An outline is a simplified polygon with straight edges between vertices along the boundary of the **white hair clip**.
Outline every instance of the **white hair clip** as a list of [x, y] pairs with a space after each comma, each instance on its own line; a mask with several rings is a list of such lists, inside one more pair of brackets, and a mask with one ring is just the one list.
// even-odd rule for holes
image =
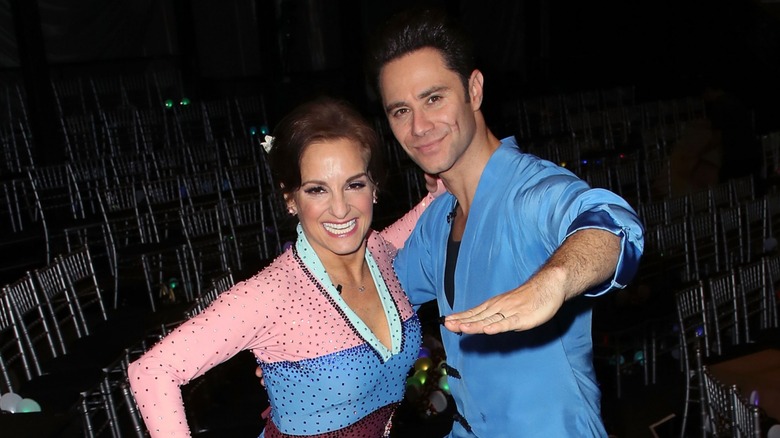
[[273, 146], [274, 138], [273, 136], [267, 135], [265, 137], [265, 141], [261, 142], [261, 144], [266, 153], [270, 153], [271, 150]]

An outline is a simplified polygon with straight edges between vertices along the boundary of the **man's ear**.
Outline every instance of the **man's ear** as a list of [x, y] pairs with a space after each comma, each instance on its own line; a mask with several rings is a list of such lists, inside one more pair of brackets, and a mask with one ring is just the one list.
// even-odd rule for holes
[[479, 70], [475, 69], [472, 73], [469, 79], [469, 94], [470, 102], [474, 111], [478, 111], [481, 107], [483, 96], [483, 92], [484, 78], [482, 74]]

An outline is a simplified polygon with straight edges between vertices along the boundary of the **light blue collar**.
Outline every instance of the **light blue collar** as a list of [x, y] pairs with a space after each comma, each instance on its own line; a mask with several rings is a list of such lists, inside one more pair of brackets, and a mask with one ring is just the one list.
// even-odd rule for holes
[[322, 287], [321, 290], [329, 296], [331, 301], [335, 303], [364, 340], [372, 346], [385, 362], [393, 355], [400, 353], [402, 337], [402, 326], [399, 313], [378, 267], [370, 251], [366, 248], [365, 259], [377, 290], [388, 322], [391, 336], [391, 351], [383, 345], [369, 328], [346, 303], [342, 298], [331, 281], [324, 266], [306, 237], [302, 227], [299, 223], [297, 229], [298, 237], [296, 243], [296, 248], [298, 255], [306, 267]]

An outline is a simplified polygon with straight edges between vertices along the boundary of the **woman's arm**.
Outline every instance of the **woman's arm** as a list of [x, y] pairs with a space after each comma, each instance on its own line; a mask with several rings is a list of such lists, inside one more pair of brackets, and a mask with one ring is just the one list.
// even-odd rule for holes
[[190, 433], [184, 409], [180, 386], [203, 374], [217, 365], [226, 361], [242, 350], [249, 348], [250, 342], [257, 339], [256, 327], [250, 322], [256, 320], [256, 299], [249, 299], [247, 292], [247, 283], [239, 283], [229, 291], [222, 294], [206, 309], [198, 315], [184, 323], [155, 345], [140, 358], [130, 364], [128, 370], [129, 380], [141, 414], [152, 437], [189, 437]]
[[416, 206], [395, 222], [380, 232], [383, 238], [391, 244], [397, 249], [402, 248], [415, 226], [420, 216], [435, 198], [444, 193], [446, 189], [440, 179], [432, 177], [426, 174], [426, 188], [430, 191]]

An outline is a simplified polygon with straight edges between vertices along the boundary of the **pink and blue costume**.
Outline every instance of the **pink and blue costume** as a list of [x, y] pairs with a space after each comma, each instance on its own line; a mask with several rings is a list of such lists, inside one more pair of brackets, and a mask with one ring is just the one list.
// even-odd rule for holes
[[222, 294], [205, 311], [184, 323], [128, 367], [130, 382], [144, 420], [153, 437], [190, 436], [179, 387], [244, 350], [252, 351], [263, 371], [271, 409], [269, 420], [261, 436], [267, 438], [300, 436], [315, 437], [380, 437], [389, 434], [392, 413], [403, 398], [407, 373], [417, 358], [421, 342], [421, 325], [393, 270], [392, 260], [409, 235], [420, 213], [431, 200], [430, 195], [416, 208], [383, 232], [369, 232], [365, 257], [382, 302], [391, 334], [391, 346], [385, 346], [343, 301], [299, 226], [297, 243], [259, 273]]

